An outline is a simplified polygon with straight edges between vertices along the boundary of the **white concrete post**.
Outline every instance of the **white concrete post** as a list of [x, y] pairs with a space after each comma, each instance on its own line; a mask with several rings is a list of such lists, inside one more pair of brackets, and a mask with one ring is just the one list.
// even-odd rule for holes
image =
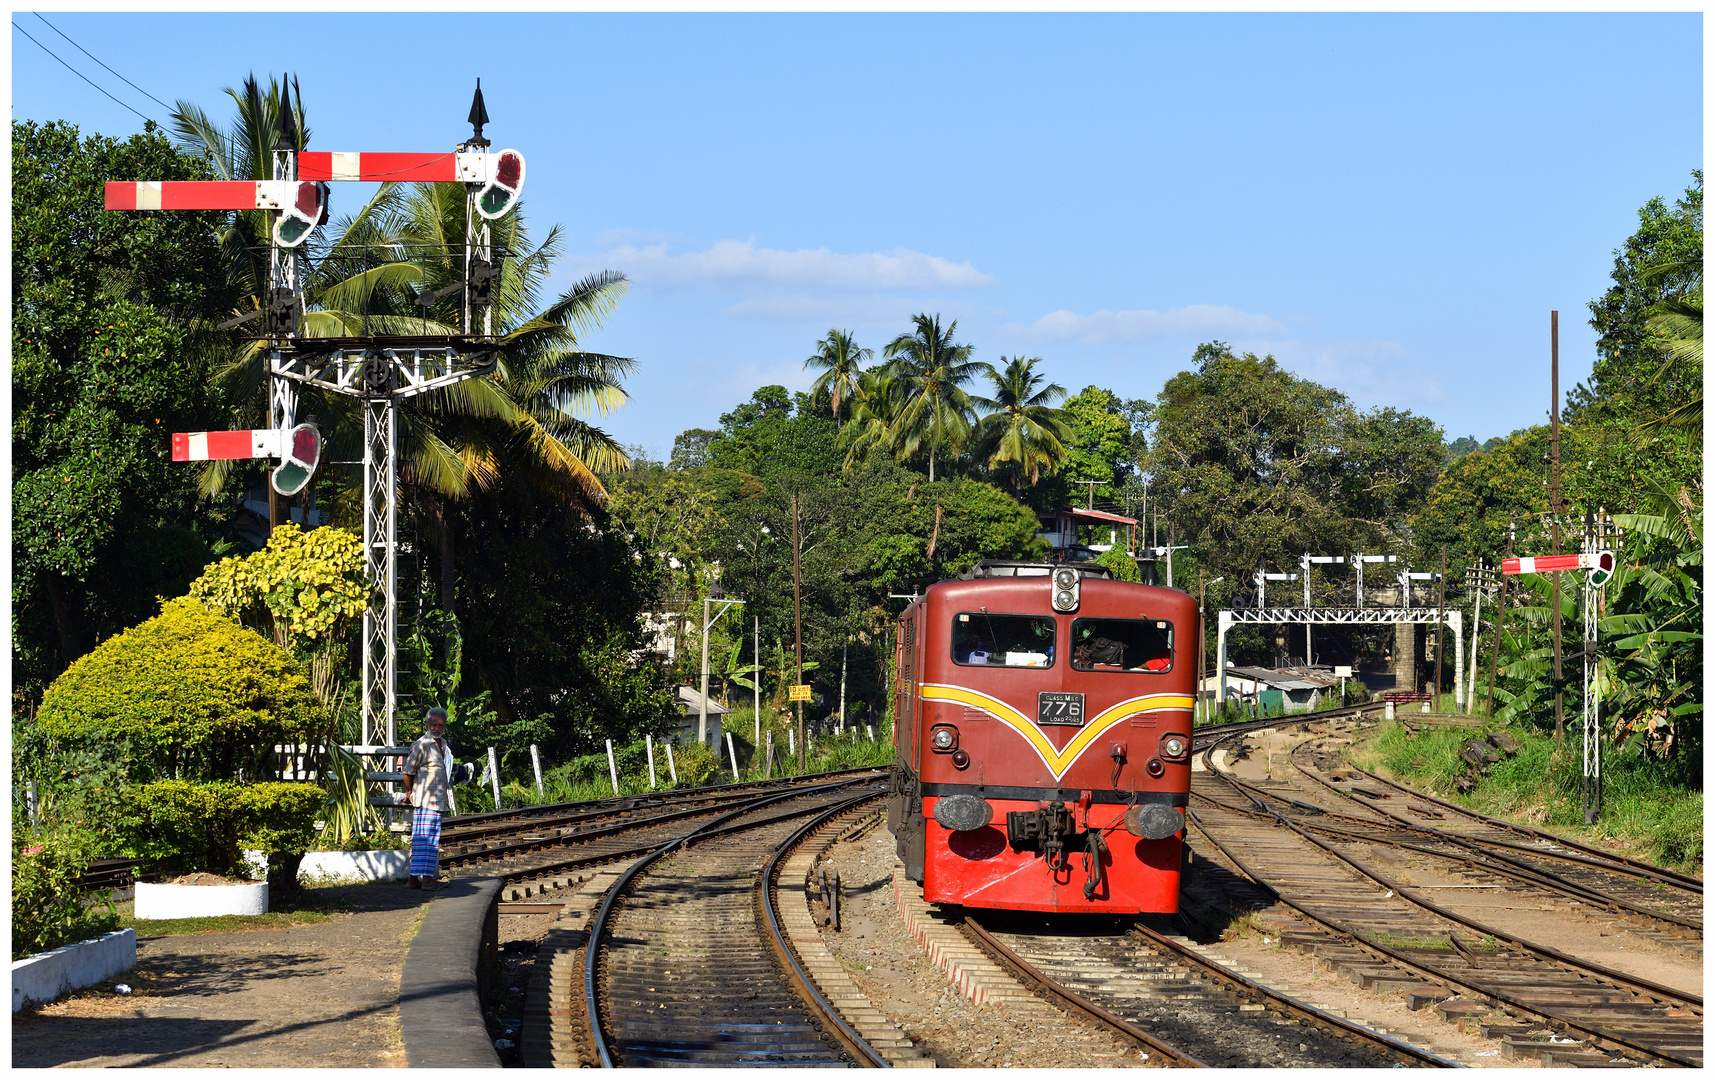
[[491, 784], [494, 800], [495, 810], [501, 809], [500, 782], [498, 768], [498, 762], [495, 748], [489, 746], [487, 750]]
[[676, 763], [673, 748], [673, 743], [670, 741], [665, 744], [667, 753], [671, 781], [674, 787], [677, 787], [678, 781], [676, 770]]
[[844, 720], [846, 713], [846, 687], [847, 665], [847, 653], [849, 646], [849, 642], [842, 644], [842, 665], [841, 672], [839, 718], [837, 726], [837, 733], [843, 735], [844, 727]]
[[612, 740], [608, 738], [605, 742], [607, 755], [610, 767], [610, 776], [614, 794], [619, 795], [620, 789]]
[[1470, 653], [1471, 657], [1467, 676], [1466, 699], [1466, 714], [1469, 715], [1474, 699], [1474, 686], [1478, 664], [1478, 643], [1480, 635], [1480, 609], [1483, 590], [1479, 587], [1475, 592], [1473, 619], [1473, 629]]
[[530, 745], [536, 790], [540, 799], [545, 797], [544, 787], [537, 744]]
[[652, 735], [646, 734], [646, 750], [649, 774], [649, 787], [653, 791], [657, 785], [655, 760], [653, 750]]
[[1455, 666], [1454, 681], [1456, 710], [1463, 711], [1467, 702], [1464, 681], [1464, 660], [1462, 612], [1456, 609], [1448, 609], [1447, 614], [1448, 623], [1455, 635]]
[[735, 782], [739, 780], [739, 768], [736, 758], [736, 754], [730, 730], [726, 734], [726, 741], [729, 752], [729, 759], [731, 763], [732, 774]]
[[873, 744], [876, 740], [873, 725], [869, 724], [866, 724], [866, 729], [869, 739]]

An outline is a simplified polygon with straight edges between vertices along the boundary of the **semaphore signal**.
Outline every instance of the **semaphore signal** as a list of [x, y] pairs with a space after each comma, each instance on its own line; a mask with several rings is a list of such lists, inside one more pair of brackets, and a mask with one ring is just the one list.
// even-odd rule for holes
[[[474, 133], [449, 153], [311, 152], [299, 150], [289, 89], [278, 117], [271, 180], [111, 181], [105, 185], [104, 207], [118, 211], [262, 210], [275, 213], [270, 229], [269, 286], [256, 311], [227, 322], [226, 327], [261, 316], [259, 340], [269, 370], [269, 427], [250, 431], [177, 433], [173, 437], [174, 461], [268, 458], [278, 461], [270, 484], [280, 495], [293, 496], [309, 484], [322, 453], [321, 434], [311, 425], [293, 423], [300, 385], [359, 399], [363, 416], [362, 536], [369, 600], [362, 631], [363, 744], [394, 745], [396, 733], [396, 539], [398, 410], [407, 399], [494, 371], [499, 347], [493, 328], [493, 285], [501, 270], [489, 223], [517, 205], [525, 177], [525, 160], [517, 150], [490, 151], [481, 129], [488, 121], [479, 82], [468, 118]], [[305, 301], [298, 249], [328, 216], [329, 184], [347, 182], [462, 183], [466, 188], [467, 227], [462, 249], [463, 275], [454, 288], [463, 288], [460, 332], [303, 339], [299, 331]], [[426, 294], [432, 302], [450, 290]]]

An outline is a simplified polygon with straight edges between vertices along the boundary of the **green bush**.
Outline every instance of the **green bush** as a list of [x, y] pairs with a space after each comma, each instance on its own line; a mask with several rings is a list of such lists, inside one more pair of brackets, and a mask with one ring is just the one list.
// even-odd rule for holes
[[14, 960], [98, 936], [118, 928], [118, 914], [110, 899], [90, 903], [78, 883], [92, 859], [95, 837], [90, 830], [74, 823], [30, 829], [16, 827], [13, 838], [12, 907], [12, 951]]
[[315, 820], [325, 811], [326, 793], [318, 786], [301, 783], [263, 783], [247, 786], [224, 780], [203, 781], [162, 780], [135, 788], [136, 815], [128, 821], [128, 847], [131, 855], [149, 860], [167, 871], [207, 870], [218, 873], [232, 873], [238, 866], [242, 849], [255, 849], [267, 853], [273, 866], [287, 861], [279, 856], [301, 855], [315, 838]]
[[71, 743], [98, 737], [131, 741], [133, 775], [186, 776], [219, 779], [268, 773], [274, 743], [312, 741], [327, 724], [325, 711], [313, 694], [308, 673], [290, 655], [266, 639], [211, 611], [192, 598], [166, 601], [159, 616], [111, 638], [75, 662], [47, 689], [35, 721], [47, 737]]

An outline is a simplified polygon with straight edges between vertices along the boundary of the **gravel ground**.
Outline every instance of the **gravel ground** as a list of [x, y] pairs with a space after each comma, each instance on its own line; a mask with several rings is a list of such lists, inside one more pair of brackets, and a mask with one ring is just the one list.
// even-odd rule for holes
[[1140, 1051], [1100, 1030], [1045, 1006], [1028, 1010], [1001, 1004], [976, 1005], [963, 996], [906, 933], [890, 887], [896, 851], [893, 837], [883, 827], [854, 842], [835, 845], [824, 858], [840, 872], [844, 901], [841, 932], [824, 931], [824, 938], [868, 999], [943, 1067], [1036, 1068], [1148, 1067]]

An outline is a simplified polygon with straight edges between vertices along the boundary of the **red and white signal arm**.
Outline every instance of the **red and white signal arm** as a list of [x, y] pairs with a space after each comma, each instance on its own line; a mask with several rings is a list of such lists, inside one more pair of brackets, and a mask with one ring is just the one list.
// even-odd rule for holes
[[1590, 583], [1597, 586], [1604, 584], [1612, 574], [1616, 565], [1614, 553], [1610, 550], [1603, 550], [1598, 552], [1561, 555], [1509, 558], [1502, 560], [1502, 571], [1504, 575], [1538, 574], [1581, 569], [1588, 571]]
[[194, 461], [266, 458], [277, 459], [281, 462], [273, 471], [271, 482], [278, 493], [289, 496], [302, 492], [314, 474], [322, 451], [322, 440], [318, 429], [312, 424], [301, 424], [289, 429], [260, 429], [233, 431], [174, 433], [172, 437], [172, 457], [174, 461]]

